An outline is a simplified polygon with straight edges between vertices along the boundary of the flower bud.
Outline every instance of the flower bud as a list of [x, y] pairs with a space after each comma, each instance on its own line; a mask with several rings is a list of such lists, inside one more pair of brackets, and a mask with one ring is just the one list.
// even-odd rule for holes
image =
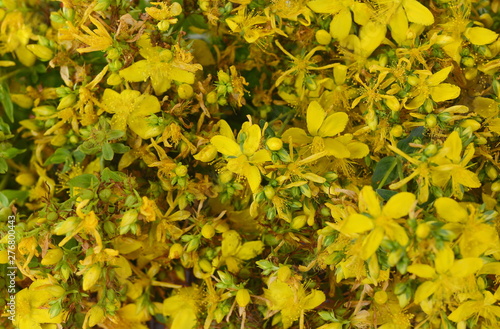
[[181, 166], [177, 166], [174, 171], [177, 176], [182, 177], [186, 176], [188, 171], [187, 167], [184, 165], [179, 165]]
[[487, 175], [491, 180], [495, 180], [498, 176], [498, 173], [495, 167], [491, 165], [487, 165], [485, 170]]
[[15, 179], [17, 183], [23, 186], [33, 186], [36, 182], [35, 178], [32, 173], [26, 172], [18, 175], [17, 175]]
[[411, 75], [407, 77], [407, 80], [410, 85], [415, 86], [419, 84], [420, 80], [417, 76], [413, 75]]
[[113, 73], [107, 78], [106, 83], [109, 85], [114, 86], [119, 85], [122, 81], [122, 79], [118, 73]]
[[136, 210], [128, 210], [128, 211], [124, 213], [121, 221], [120, 226], [121, 228], [124, 227], [128, 226], [136, 222], [136, 221], [138, 217], [138, 211]]
[[201, 150], [196, 154], [194, 156], [195, 159], [204, 162], [209, 162], [213, 160], [214, 160], [217, 155], [217, 151], [216, 147], [210, 144], [209, 144]]
[[277, 276], [280, 281], [284, 282], [288, 281], [292, 274], [292, 273], [289, 267], [284, 265], [285, 266], [280, 266], [279, 270], [277, 272]]
[[57, 108], [57, 110], [61, 110], [69, 107], [76, 103], [76, 95], [72, 93], [65, 96], [61, 99], [59, 104]]
[[88, 312], [88, 327], [92, 327], [100, 323], [104, 320], [105, 317], [104, 310], [102, 307], [95, 305], [97, 306], [92, 307]]
[[437, 124], [437, 116], [434, 114], [428, 114], [425, 119], [425, 123], [426, 127], [430, 128], [434, 128]]
[[58, 248], [56, 249], [52, 249], [48, 250], [46, 254], [42, 259], [41, 264], [44, 265], [54, 265], [58, 263], [62, 258], [63, 257], [63, 253], [62, 249]]
[[202, 228], [201, 233], [203, 237], [207, 239], [211, 239], [215, 234], [215, 230], [213, 226], [211, 224], [207, 223]]
[[417, 226], [416, 233], [417, 237], [421, 239], [425, 239], [429, 234], [430, 232], [430, 228], [428, 224], [426, 223], [421, 223]]
[[386, 292], [382, 290], [381, 291], [377, 291], [374, 295], [374, 301], [378, 304], [385, 304], [388, 298], [388, 296]]
[[283, 143], [281, 139], [276, 137], [269, 138], [266, 142], [267, 147], [272, 151], [276, 151], [280, 150], [283, 146]]
[[102, 270], [99, 264], [93, 264], [83, 275], [83, 281], [82, 286], [83, 290], [88, 290], [92, 288], [99, 279], [101, 274]]
[[246, 307], [250, 302], [251, 298], [248, 290], [246, 289], [239, 289], [236, 295], [236, 301], [239, 307]]
[[212, 265], [208, 259], [204, 258], [203, 258], [199, 260], [198, 264], [203, 271], [203, 272], [207, 273], [211, 273], [213, 269]]
[[322, 45], [327, 45], [331, 42], [332, 38], [332, 37], [329, 32], [323, 29], [319, 29], [321, 30], [317, 30], [315, 34], [315, 38], [318, 43]]
[[173, 259], [179, 259], [183, 253], [183, 247], [182, 245], [178, 243], [174, 243], [170, 248], [168, 258]]
[[27, 109], [28, 109], [32, 108], [33, 104], [33, 99], [30, 97], [24, 94], [10, 94], [11, 99], [14, 103], [22, 108]]
[[500, 190], [500, 180], [498, 180], [494, 182], [491, 186], [491, 190], [494, 192], [499, 192]]
[[215, 91], [211, 91], [213, 92], [208, 93], [206, 97], [207, 104], [215, 104], [217, 101], [217, 97], [218, 99], [217, 93]]
[[465, 120], [460, 123], [460, 127], [465, 128], [470, 128], [471, 131], [476, 131], [481, 128], [481, 124], [475, 120], [471, 119], [466, 119], [468, 120]]
[[297, 230], [301, 229], [306, 223], [307, 219], [305, 215], [300, 215], [292, 219], [291, 225], [290, 225], [292, 229]]
[[192, 98], [194, 94], [194, 92], [192, 86], [188, 84], [183, 84], [179, 86], [178, 91], [178, 96], [182, 99], [186, 100]]
[[44, 61], [48, 61], [52, 59], [54, 55], [53, 51], [49, 48], [48, 47], [37, 44], [31, 44], [26, 46], [28, 50], [29, 50], [37, 57], [41, 60]]
[[403, 134], [403, 127], [400, 125], [396, 125], [391, 128], [390, 133], [392, 136], [398, 138], [402, 136]]

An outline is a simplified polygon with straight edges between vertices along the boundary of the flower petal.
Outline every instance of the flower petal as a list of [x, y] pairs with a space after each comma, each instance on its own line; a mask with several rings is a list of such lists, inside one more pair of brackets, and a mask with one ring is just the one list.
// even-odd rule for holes
[[409, 21], [413, 23], [424, 25], [431, 25], [434, 23], [434, 19], [433, 15], [429, 9], [422, 4], [416, 0], [406, 0], [402, 3]]
[[340, 231], [345, 234], [360, 233], [373, 229], [374, 225], [372, 220], [365, 216], [360, 214], [351, 214], [347, 219], [343, 221]]
[[464, 222], [467, 220], [468, 216], [466, 209], [462, 208], [458, 202], [450, 198], [445, 197], [441, 197], [435, 201], [434, 206], [439, 217], [444, 219], [449, 222]]
[[430, 88], [430, 93], [432, 97], [435, 102], [441, 102], [457, 98], [460, 94], [461, 90], [458, 86], [452, 84], [446, 83], [442, 83], [438, 85]]
[[306, 144], [311, 142], [311, 137], [307, 136], [307, 134], [303, 129], [299, 128], [289, 128], [284, 132], [282, 136], [282, 140], [286, 143], [291, 143], [301, 145]]
[[314, 136], [318, 135], [318, 131], [322, 124], [323, 124], [325, 116], [325, 111], [317, 101], [312, 101], [309, 105], [307, 111], [307, 115], [306, 119], [307, 123], [307, 127], [310, 134]]
[[343, 40], [348, 36], [351, 29], [352, 23], [352, 18], [350, 9], [344, 7], [339, 13], [335, 15], [330, 24], [330, 33], [332, 37], [338, 40]]
[[489, 44], [493, 42], [497, 39], [498, 35], [498, 34], [491, 30], [481, 27], [470, 27], [472, 28], [467, 28], [464, 33], [464, 35], [472, 44], [477, 45], [484, 45]]
[[376, 227], [363, 241], [361, 255], [362, 259], [366, 260], [372, 256], [376, 251], [379, 247], [384, 237], [384, 229], [380, 227]]
[[232, 156], [237, 157], [241, 155], [242, 153], [240, 147], [235, 141], [228, 138], [224, 136], [218, 135], [211, 138], [211, 144], [215, 146], [217, 149], [217, 151], [227, 156]]
[[322, 137], [329, 137], [334, 136], [342, 132], [345, 128], [348, 122], [348, 115], [343, 112], [338, 112], [330, 115], [326, 118], [320, 128], [319, 127], [318, 135]]
[[328, 155], [341, 159], [350, 157], [350, 153], [349, 150], [346, 145], [340, 142], [339, 140], [331, 138], [325, 138], [324, 140], [323, 138], [325, 152], [326, 151], [327, 151]]
[[383, 213], [389, 217], [395, 219], [401, 218], [402, 217], [407, 216], [416, 199], [415, 195], [413, 193], [405, 192], [401, 192], [391, 197], [387, 203], [383, 208]]

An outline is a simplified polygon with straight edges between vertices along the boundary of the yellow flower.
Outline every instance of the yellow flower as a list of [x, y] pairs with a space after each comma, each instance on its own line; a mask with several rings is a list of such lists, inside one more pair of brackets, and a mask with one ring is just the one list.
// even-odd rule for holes
[[247, 122], [244, 123], [238, 137], [239, 145], [237, 142], [229, 126], [226, 121], [222, 120], [219, 122], [221, 135], [218, 135], [211, 138], [211, 144], [217, 148], [217, 151], [228, 157], [227, 166], [228, 170], [236, 174], [244, 176], [247, 180], [253, 193], [257, 191], [261, 181], [261, 174], [259, 169], [256, 165], [262, 164], [267, 161], [271, 161], [269, 151], [264, 149], [259, 150], [262, 138], [261, 129], [258, 125]]
[[264, 250], [264, 244], [260, 241], [249, 241], [242, 244], [241, 241], [241, 236], [235, 230], [229, 230], [223, 233], [221, 247], [222, 257], [219, 265], [226, 264], [230, 272], [234, 273], [238, 273], [240, 269], [240, 265], [241, 261], [252, 259], [259, 255]]
[[137, 82], [146, 81], [149, 77], [156, 95], [160, 95], [167, 91], [171, 86], [172, 81], [176, 81], [182, 83], [193, 84], [195, 80], [195, 71], [202, 70], [202, 66], [198, 64], [190, 64], [193, 59], [191, 54], [177, 46], [174, 46], [174, 51], [160, 47], [153, 47], [148, 35], [145, 33], [137, 43], [140, 48], [140, 55], [146, 59], [135, 62], [130, 66], [120, 71], [119, 74], [126, 80], [130, 82]]
[[288, 76], [292, 75], [296, 75], [295, 82], [295, 88], [301, 99], [305, 96], [305, 82], [307, 78], [310, 78], [309, 71], [316, 71], [323, 70], [334, 67], [338, 65], [337, 63], [333, 64], [329, 64], [324, 66], [319, 67], [315, 65], [316, 61], [311, 60], [316, 52], [322, 50], [326, 50], [326, 47], [320, 46], [314, 48], [306, 54], [302, 53], [302, 56], [296, 57], [289, 52], [276, 40], [276, 44], [292, 61], [292, 67], [283, 73], [275, 82], [275, 86], [279, 86]]
[[164, 300], [162, 312], [165, 316], [171, 317], [171, 324], [170, 328], [175, 329], [193, 329], [197, 323], [199, 310], [200, 306], [201, 292], [197, 287], [184, 287], [179, 289], [178, 289], [174, 295]]
[[348, 121], [348, 115], [343, 112], [337, 112], [326, 116], [326, 113], [320, 104], [316, 101], [312, 101], [308, 106], [306, 119], [307, 123], [308, 135], [302, 128], [290, 128], [283, 133], [282, 137], [283, 141], [299, 145], [311, 144], [311, 152], [319, 157], [324, 155], [331, 156], [338, 158], [361, 158], [367, 155], [369, 151], [368, 146], [360, 142], [352, 141], [352, 135], [349, 134], [332, 138], [344, 131]]
[[70, 233], [57, 245], [60, 247], [64, 246], [68, 241], [78, 234], [82, 232], [89, 233], [93, 235], [96, 241], [97, 246], [94, 247], [94, 252], [99, 253], [102, 249], [103, 246], [101, 236], [97, 229], [98, 225], [98, 219], [96, 215], [93, 210], [86, 214], [81, 210], [89, 203], [90, 199], [86, 199], [85, 201], [80, 202], [76, 209], [76, 213], [78, 217], [70, 217], [65, 221], [61, 223], [54, 229], [54, 234], [59, 235]]
[[62, 39], [67, 39], [69, 40], [76, 39], [89, 46], [85, 48], [79, 48], [76, 50], [80, 53], [86, 53], [96, 51], [104, 51], [110, 47], [113, 43], [113, 40], [108, 32], [102, 23], [97, 19], [91, 16], [90, 17], [90, 21], [95, 25], [96, 29], [92, 30], [86, 26], [82, 26], [81, 28], [86, 34], [81, 33], [79, 29], [73, 26], [71, 22], [67, 22], [69, 30], [66, 36], [62, 35]]
[[281, 311], [281, 319], [284, 329], [289, 328], [296, 320], [300, 318], [300, 329], [304, 328], [303, 317], [306, 310], [312, 310], [324, 302], [326, 298], [323, 292], [319, 290], [313, 290], [308, 294], [303, 286], [295, 276], [291, 276], [290, 269], [285, 276], [280, 268], [276, 277], [269, 278], [268, 289], [264, 289], [264, 296], [267, 300], [267, 303], [270, 310]]
[[54, 323], [59, 324], [65, 322], [66, 312], [60, 312], [57, 316], [53, 317], [50, 316], [49, 307], [49, 301], [62, 297], [65, 293], [64, 289], [60, 286], [53, 284], [50, 279], [35, 280], [29, 287], [19, 291], [16, 295], [16, 315], [14, 323], [15, 326], [20, 329], [42, 329], [41, 324]]
[[[16, 10], [16, 11], [7, 13], [3, 19], [0, 28], [0, 55], [4, 55], [12, 51], [22, 64], [26, 66], [31, 66], [35, 63], [36, 59], [35, 55], [26, 47], [32, 35], [32, 31], [30, 27], [25, 25], [22, 11]], [[7, 61], [2, 61], [6, 64], [7, 64]]]
[[264, 24], [268, 22], [268, 18], [264, 16], [253, 15], [253, 14], [248, 15], [246, 12], [246, 6], [242, 6], [238, 11], [238, 13], [236, 16], [232, 16], [226, 19], [226, 23], [233, 32], [237, 33], [241, 33], [247, 42], [250, 43], [256, 42], [260, 38], [269, 35], [273, 33], [273, 29], [263, 29], [259, 24]]
[[161, 134], [163, 130], [161, 126], [149, 124], [148, 119], [149, 116], [160, 111], [160, 104], [157, 98], [152, 95], [142, 94], [138, 91], [134, 90], [123, 90], [120, 94], [115, 91], [110, 89], [105, 89], [103, 96], [102, 105], [106, 112], [114, 114], [111, 120], [111, 129], [125, 131], [127, 126], [135, 133], [145, 140]]
[[444, 188], [451, 178], [452, 186], [452, 195], [458, 197], [460, 200], [463, 196], [463, 187], [476, 188], [480, 187], [481, 183], [476, 174], [465, 168], [474, 155], [475, 151], [474, 145], [472, 143], [468, 145], [462, 158], [462, 142], [457, 131], [453, 131], [445, 141], [441, 150], [433, 158], [433, 162], [438, 165], [432, 168], [432, 172], [431, 176], [434, 185]]
[[434, 102], [441, 102], [457, 98], [460, 94], [461, 89], [455, 85], [447, 83], [443, 83], [447, 78], [453, 67], [454, 66], [448, 66], [433, 74], [429, 71], [425, 70], [415, 72], [419, 75], [419, 83], [412, 89], [411, 94], [413, 98], [409, 104], [405, 104], [407, 109], [415, 109], [423, 105], [430, 96]]
[[361, 254], [362, 259], [368, 259], [375, 253], [385, 236], [392, 240], [397, 242], [404, 247], [408, 244], [409, 240], [408, 236], [405, 230], [397, 221], [399, 219], [408, 215], [415, 202], [416, 198], [414, 194], [406, 192], [399, 193], [390, 198], [386, 205], [381, 209], [378, 198], [371, 186], [365, 186], [361, 191], [359, 197], [359, 203], [360, 213], [351, 214], [340, 226], [340, 232], [347, 234], [360, 234], [368, 231], [372, 231], [363, 239]]

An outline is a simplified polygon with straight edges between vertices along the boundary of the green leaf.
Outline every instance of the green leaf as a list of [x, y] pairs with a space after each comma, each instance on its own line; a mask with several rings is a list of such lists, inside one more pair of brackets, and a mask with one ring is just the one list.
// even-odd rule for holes
[[11, 122], [14, 122], [14, 115], [13, 117], [14, 111], [13, 104], [10, 95], [9, 89], [7, 84], [4, 80], [0, 85], [0, 102], [3, 106], [5, 113]]
[[398, 193], [399, 192], [391, 190], [383, 189], [376, 189], [376, 193], [380, 195], [385, 201], [389, 200], [390, 198]]
[[0, 205], [3, 207], [8, 207], [9, 205], [9, 200], [5, 194], [1, 192], [0, 193]]
[[73, 178], [68, 181], [68, 186], [71, 187], [90, 188], [93, 184], [93, 182], [97, 182], [98, 180], [96, 176], [92, 174], [83, 174]]
[[397, 170], [396, 170], [398, 159], [394, 156], [387, 156], [382, 159], [376, 164], [372, 178], [372, 186], [375, 188], [380, 188], [394, 181], [397, 177]]
[[18, 149], [14, 147], [12, 147], [2, 152], [0, 152], [0, 156], [7, 159], [11, 159], [15, 157], [15, 156], [24, 152], [26, 151], [24, 150]]
[[107, 133], [107, 139], [108, 141], [118, 139], [124, 136], [125, 132], [125, 131], [116, 130], [112, 130]]
[[52, 164], [58, 164], [66, 162], [67, 160], [72, 158], [71, 156], [71, 152], [68, 150], [64, 148], [59, 148], [45, 161], [44, 165], [46, 166]]
[[29, 194], [29, 192], [28, 191], [10, 190], [4, 190], [1, 192], [6, 199], [7, 197], [8, 201], [7, 206], [14, 200], [18, 203], [24, 203], [24, 202], [27, 198]]
[[102, 154], [104, 159], [109, 161], [113, 159], [114, 155], [113, 149], [109, 143], [105, 143], [102, 147]]
[[412, 142], [416, 139], [424, 137], [423, 136], [424, 129], [423, 125], [422, 127], [418, 127], [412, 130], [411, 134], [398, 142], [397, 147], [402, 151], [406, 153], [410, 153], [416, 150], [417, 149], [412, 147], [408, 144]]
[[101, 179], [105, 182], [115, 181], [116, 182], [123, 182], [124, 178], [122, 173], [114, 171], [112, 171], [108, 168], [106, 168], [102, 171], [101, 175]]
[[3, 174], [7, 172], [8, 168], [8, 166], [6, 160], [4, 158], [0, 158], [0, 174]]
[[130, 149], [130, 147], [125, 145], [121, 143], [113, 143], [112, 145], [111, 143], [112, 150], [113, 148], [114, 153], [121, 154], [128, 152]]

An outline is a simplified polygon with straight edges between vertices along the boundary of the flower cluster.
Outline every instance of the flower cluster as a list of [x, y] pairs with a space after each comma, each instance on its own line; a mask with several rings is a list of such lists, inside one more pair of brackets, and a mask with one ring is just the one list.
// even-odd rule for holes
[[[11, 325], [7, 312], [2, 312], [0, 327], [142, 329], [159, 324], [171, 329], [210, 328], [316, 328], [320, 329], [497, 328], [500, 321], [500, 180], [499, 173], [500, 111], [500, 1], [496, 0], [358, 0], [196, 0], [132, 1], [122, 0], [2, 0], [0, 8], [0, 271], [8, 270], [8, 218], [15, 217], [17, 316]], [[0, 278], [0, 307], [8, 308], [7, 281]]]

